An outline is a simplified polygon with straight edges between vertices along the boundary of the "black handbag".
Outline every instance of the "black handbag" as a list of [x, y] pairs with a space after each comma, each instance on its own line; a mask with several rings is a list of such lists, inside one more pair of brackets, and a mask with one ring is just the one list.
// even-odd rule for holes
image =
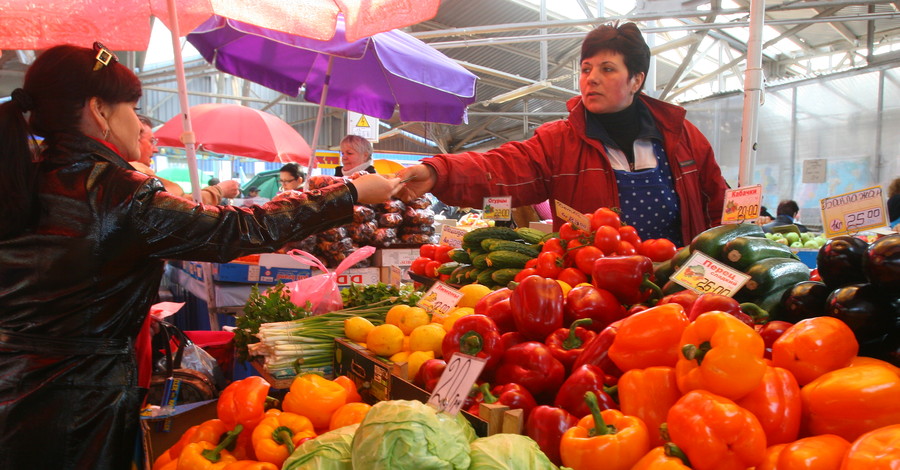
[[[172, 386], [177, 386], [175, 405], [210, 400], [218, 397], [218, 389], [212, 379], [205, 373], [192, 369], [182, 368], [182, 364], [185, 348], [190, 342], [186, 335], [176, 326], [164, 321], [158, 321], [159, 331], [153, 338], [154, 362], [154, 368], [146, 403], [163, 406], [163, 402], [169, 380], [172, 379]], [[165, 364], [164, 368], [155, 367], [158, 361]], [[173, 355], [172, 346], [173, 341], [178, 345]], [[157, 356], [166, 359], [157, 361]]]

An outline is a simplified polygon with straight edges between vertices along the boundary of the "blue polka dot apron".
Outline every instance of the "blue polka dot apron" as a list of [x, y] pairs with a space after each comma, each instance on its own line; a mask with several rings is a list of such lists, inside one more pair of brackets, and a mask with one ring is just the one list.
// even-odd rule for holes
[[657, 164], [655, 168], [634, 171], [614, 170], [618, 188], [622, 220], [635, 227], [641, 239], [667, 238], [678, 246], [683, 246], [680, 215], [680, 203], [674, 188], [672, 173], [662, 145], [654, 140], [652, 145]]

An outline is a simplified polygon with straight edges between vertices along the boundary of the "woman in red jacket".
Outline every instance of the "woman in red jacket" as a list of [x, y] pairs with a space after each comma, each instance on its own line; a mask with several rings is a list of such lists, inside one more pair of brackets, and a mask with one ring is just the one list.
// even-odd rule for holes
[[[470, 152], [452, 155], [437, 155], [401, 172], [400, 177], [414, 177], [405, 187], [413, 196], [430, 192], [449, 205], [481, 207], [485, 196], [512, 196], [514, 206], [535, 204], [547, 199], [558, 200], [582, 212], [592, 212], [601, 206], [620, 207], [624, 221], [636, 227], [643, 238], [667, 238], [681, 246], [702, 231], [720, 222], [726, 185], [708, 141], [696, 127], [685, 119], [684, 109], [641, 94], [649, 65], [650, 51], [636, 25], [628, 22], [620, 26], [603, 25], [588, 33], [582, 45], [580, 84], [581, 95], [568, 100], [569, 118], [541, 125], [527, 141], [508, 143], [485, 153]], [[564, 222], [555, 217], [556, 228]]]

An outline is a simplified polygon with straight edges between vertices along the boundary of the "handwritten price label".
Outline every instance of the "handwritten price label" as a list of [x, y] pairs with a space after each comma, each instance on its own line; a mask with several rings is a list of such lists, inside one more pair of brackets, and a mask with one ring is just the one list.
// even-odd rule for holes
[[759, 218], [762, 193], [762, 189], [761, 185], [756, 185], [726, 190], [722, 220], [722, 224], [735, 224], [755, 220]]
[[591, 231], [590, 221], [586, 215], [567, 205], [557, 200], [555, 200], [556, 213], [561, 219], [566, 221], [576, 228], [587, 232]]
[[424, 309], [431, 315], [439, 319], [445, 317], [457, 304], [463, 295], [462, 293], [441, 282], [435, 282], [432, 286], [419, 301], [417, 305]]
[[446, 244], [454, 248], [461, 248], [463, 238], [467, 231], [463, 229], [446, 225], [442, 225], [440, 240], [439, 243]]
[[485, 219], [507, 221], [511, 220], [512, 196], [501, 196], [499, 197], [488, 197], [484, 198], [482, 219]]
[[828, 238], [886, 226], [886, 211], [882, 188], [878, 186], [873, 187], [828, 198], [820, 199], [823, 225], [826, 237]]
[[459, 353], [454, 353], [449, 360], [434, 390], [427, 403], [440, 411], [450, 415], [456, 415], [463, 405], [473, 385], [487, 362], [483, 359]]
[[732, 297], [751, 277], [742, 272], [734, 269], [700, 252], [695, 252], [671, 278], [675, 282], [698, 293], [711, 293]]

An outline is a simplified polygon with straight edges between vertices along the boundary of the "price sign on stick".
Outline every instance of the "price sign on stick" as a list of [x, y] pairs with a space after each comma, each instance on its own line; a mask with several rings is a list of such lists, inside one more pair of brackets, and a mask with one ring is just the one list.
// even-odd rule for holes
[[463, 295], [462, 293], [441, 282], [435, 282], [432, 286], [419, 301], [417, 305], [425, 310], [435, 319], [440, 319], [445, 317], [457, 304]]
[[434, 390], [427, 403], [442, 412], [452, 415], [456, 415], [464, 403], [473, 385], [483, 369], [486, 363], [484, 359], [455, 352], [450, 358]]
[[751, 277], [742, 272], [734, 269], [698, 251], [689, 257], [680, 269], [672, 275], [671, 279], [677, 283], [700, 294], [711, 293], [732, 297]]
[[468, 232], [464, 229], [446, 225], [442, 225], [440, 239], [439, 243], [446, 244], [454, 248], [461, 248], [464, 235]]
[[507, 221], [511, 220], [512, 196], [501, 196], [499, 197], [488, 197], [484, 198], [482, 218], [488, 220], [496, 220]]
[[722, 224], [734, 224], [756, 220], [759, 216], [762, 193], [761, 185], [757, 185], [725, 190], [725, 195], [724, 206], [722, 218]]
[[555, 199], [556, 214], [562, 219], [570, 223], [574, 228], [588, 232], [592, 231], [590, 221], [586, 215], [567, 205]]
[[885, 205], [882, 189], [880, 186], [873, 187], [828, 198], [820, 199], [823, 225], [826, 237], [828, 238], [886, 226]]

